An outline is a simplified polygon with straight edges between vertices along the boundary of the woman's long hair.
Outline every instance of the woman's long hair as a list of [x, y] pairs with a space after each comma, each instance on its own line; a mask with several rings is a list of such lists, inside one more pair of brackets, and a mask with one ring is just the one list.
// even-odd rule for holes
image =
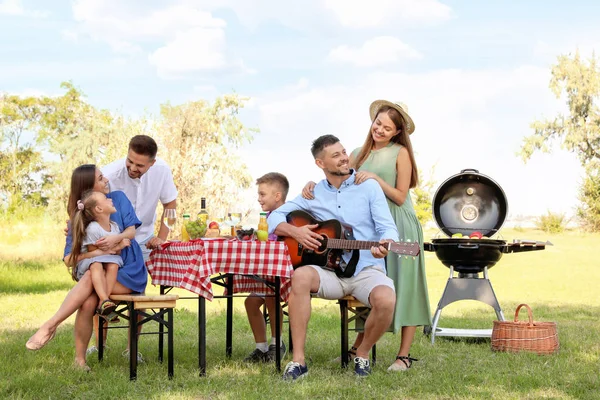
[[77, 210], [77, 201], [81, 199], [84, 192], [88, 191], [93, 189], [96, 181], [96, 165], [92, 164], [85, 164], [78, 167], [73, 171], [71, 179], [70, 192], [67, 205], [67, 211], [70, 219], [72, 219], [74, 211]]
[[86, 230], [88, 226], [95, 218], [93, 211], [97, 204], [98, 197], [93, 195], [100, 192], [94, 192], [93, 190], [89, 190], [84, 192], [81, 199], [82, 209], [78, 208], [77, 202], [76, 200], [75, 210], [72, 216], [71, 221], [72, 247], [71, 256], [69, 260], [69, 267], [73, 280], [76, 280], [77, 274], [77, 270], [78, 258], [81, 253], [82, 244], [86, 235]]
[[[396, 127], [398, 133], [391, 138], [391, 142], [400, 144], [407, 149], [411, 163], [412, 170], [410, 183], [409, 187], [412, 188], [416, 187], [418, 183], [418, 171], [415, 160], [411, 142], [406, 127], [406, 122], [400, 113], [394, 108], [387, 106], [383, 106], [377, 111], [377, 116], [385, 111]], [[374, 141], [372, 137], [372, 122], [367, 137], [356, 158], [355, 163], [352, 167], [358, 170], [363, 163], [365, 162], [374, 146]]]

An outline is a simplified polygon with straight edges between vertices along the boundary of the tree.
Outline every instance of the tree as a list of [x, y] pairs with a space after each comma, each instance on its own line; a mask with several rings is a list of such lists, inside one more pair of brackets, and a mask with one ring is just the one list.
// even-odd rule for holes
[[569, 109], [567, 116], [561, 113], [551, 120], [535, 121], [530, 125], [534, 130], [533, 134], [524, 138], [524, 142], [520, 150], [520, 154], [525, 163], [535, 151], [551, 152], [553, 146], [560, 143], [563, 148], [575, 154], [587, 172], [580, 193], [580, 200], [582, 204], [578, 210], [578, 214], [589, 227], [597, 230], [600, 217], [600, 206], [597, 199], [600, 192], [600, 181], [598, 177], [600, 173], [600, 111], [597, 107], [600, 93], [600, 70], [594, 53], [587, 61], [582, 60], [578, 51], [573, 56], [563, 55], [558, 57], [558, 63], [552, 67], [551, 74], [550, 88], [559, 100], [564, 94]]
[[55, 183], [50, 190], [50, 198], [51, 212], [60, 217], [64, 216], [66, 212], [66, 203], [69, 192], [70, 178], [73, 170], [78, 166], [84, 164], [95, 164], [101, 167], [106, 164], [124, 156], [129, 138], [138, 125], [137, 121], [127, 121], [123, 117], [113, 114], [107, 110], [99, 110], [85, 101], [85, 95], [70, 82], [63, 82], [60, 87], [66, 90], [62, 96], [56, 97], [45, 97], [41, 100], [44, 106], [39, 122], [40, 128], [36, 135], [37, 144], [45, 149], [54, 156], [54, 161], [48, 162], [48, 171]]
[[200, 197], [206, 197], [209, 202], [210, 215], [221, 216], [228, 210], [240, 207], [240, 198], [243, 191], [251, 186], [253, 182], [246, 166], [235, 151], [241, 145], [252, 140], [252, 134], [258, 130], [245, 128], [238, 117], [238, 113], [248, 99], [234, 94], [220, 97], [211, 104], [203, 100], [190, 102], [176, 106], [166, 103], [161, 106], [161, 117], [156, 126], [156, 137], [160, 143], [159, 154], [171, 167], [179, 193], [178, 208], [193, 213], [200, 209]]
[[[235, 151], [240, 145], [251, 140], [254, 129], [246, 129], [237, 116], [247, 99], [234, 94], [220, 97], [211, 104], [205, 101], [194, 101], [180, 105], [162, 104], [159, 118], [146, 117], [128, 119], [116, 113], [94, 107], [85, 100], [85, 95], [69, 81], [60, 85], [65, 91], [63, 95], [56, 97], [22, 98], [18, 96], [0, 96], [0, 173], [2, 177], [0, 188], [0, 199], [26, 199], [31, 203], [46, 204], [40, 194], [42, 185], [49, 187], [43, 194], [49, 198], [49, 214], [64, 218], [72, 170], [82, 164], [95, 164], [101, 167], [126, 155], [129, 139], [136, 134], [146, 134], [155, 138], [159, 145], [159, 156], [171, 166], [179, 194], [179, 209], [193, 212], [199, 209], [200, 197], [212, 199], [211, 210], [216, 217], [233, 208], [243, 212], [241, 200], [243, 191], [253, 183], [247, 168]], [[36, 150], [42, 150], [51, 156], [51, 160], [43, 160], [40, 153], [28, 146], [22, 146], [20, 140], [25, 132], [30, 133], [37, 143]], [[38, 179], [31, 179], [35, 174], [39, 175]]]
[[[432, 217], [432, 204], [433, 188], [435, 183], [433, 180], [435, 165], [430, 169], [429, 179], [425, 181], [421, 179], [418, 186], [411, 190], [414, 201], [414, 206], [417, 217], [423, 227]], [[420, 170], [419, 175], [422, 179], [423, 175]]]
[[42, 173], [43, 167], [41, 153], [33, 149], [30, 144], [24, 142], [24, 135], [31, 134], [37, 130], [43, 105], [38, 97], [21, 97], [13, 95], [1, 95], [0, 100], [0, 177], [0, 200], [5, 204], [5, 208], [9, 211], [28, 203], [32, 205], [45, 205], [45, 199], [40, 194], [46, 178]]

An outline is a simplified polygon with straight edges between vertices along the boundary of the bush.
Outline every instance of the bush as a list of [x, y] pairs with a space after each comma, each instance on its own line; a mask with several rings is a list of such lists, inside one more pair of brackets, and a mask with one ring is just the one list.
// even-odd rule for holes
[[524, 232], [525, 230], [522, 226], [518, 225], [513, 228], [513, 229], [518, 232]]
[[600, 231], [600, 168], [595, 168], [593, 163], [586, 168], [586, 177], [580, 188], [579, 197], [581, 204], [577, 210], [577, 215], [583, 222], [584, 227], [591, 231], [596, 232]]
[[567, 223], [568, 222], [565, 217], [565, 214], [553, 213], [548, 211], [546, 215], [543, 215], [538, 218], [536, 222], [536, 227], [548, 233], [560, 233], [564, 231]]

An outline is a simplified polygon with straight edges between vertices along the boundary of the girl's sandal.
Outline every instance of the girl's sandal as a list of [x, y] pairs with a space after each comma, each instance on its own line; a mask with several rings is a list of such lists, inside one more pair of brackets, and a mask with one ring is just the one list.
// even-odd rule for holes
[[356, 356], [356, 354], [357, 348], [353, 346], [348, 351], [348, 360], [349, 362], [353, 361]]
[[26, 348], [29, 350], [34, 351], [40, 350], [42, 348], [51, 341], [54, 337], [56, 333], [56, 330], [41, 340], [36, 339], [35, 336], [37, 332], [30, 338], [26, 344]]
[[[348, 362], [352, 362], [356, 356], [356, 352], [357, 348], [353, 346], [348, 351]], [[336, 358], [331, 360], [332, 362], [336, 363], [340, 363], [341, 359], [341, 355]]]
[[405, 371], [411, 368], [413, 361], [418, 361], [418, 359], [412, 358], [411, 359], [410, 354], [407, 356], [397, 356], [396, 359], [402, 361], [402, 363], [396, 363], [394, 362], [388, 369], [388, 371]]
[[100, 305], [100, 307], [96, 310], [98, 314], [104, 317], [106, 317], [115, 311], [117, 307], [116, 304], [109, 300], [104, 300]]
[[79, 371], [88, 373], [91, 372], [91, 368], [86, 364], [88, 363], [81, 364], [76, 361], [74, 361], [73, 366], [75, 369]]

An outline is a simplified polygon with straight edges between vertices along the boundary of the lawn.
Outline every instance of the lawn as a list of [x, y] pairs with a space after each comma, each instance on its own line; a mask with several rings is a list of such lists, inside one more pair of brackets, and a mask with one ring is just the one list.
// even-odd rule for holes
[[[351, 369], [343, 371], [331, 360], [339, 355], [339, 314], [335, 302], [314, 300], [306, 352], [309, 359], [309, 376], [303, 381], [291, 384], [282, 381], [272, 365], [246, 365], [240, 361], [254, 347], [240, 298], [235, 303], [233, 357], [225, 359], [225, 303], [223, 299], [207, 303], [207, 377], [199, 378], [197, 367], [197, 301], [179, 301], [175, 316], [175, 378], [167, 380], [166, 366], [156, 362], [156, 337], [144, 335], [140, 340], [140, 350], [147, 361], [138, 367], [138, 381], [128, 381], [128, 363], [120, 354], [126, 345], [126, 334], [124, 330], [110, 332], [108, 352], [102, 365], [94, 358], [89, 359], [92, 373], [79, 372], [73, 368], [73, 316], [60, 327], [54, 340], [39, 352], [28, 352], [23, 345], [37, 327], [55, 311], [72, 284], [60, 259], [61, 233], [57, 230], [41, 242], [28, 242], [10, 235], [0, 246], [0, 348], [0, 398], [150, 398], [154, 399], [307, 398], [345, 398], [494, 399], [539, 398], [564, 399], [599, 398], [600, 314], [600, 270], [597, 265], [600, 254], [600, 236], [575, 231], [553, 236], [534, 230], [505, 230], [504, 238], [549, 240], [555, 244], [544, 251], [506, 255], [490, 272], [490, 278], [506, 317], [511, 319], [518, 304], [524, 302], [531, 306], [536, 320], [557, 322], [561, 346], [560, 353], [550, 356], [492, 353], [489, 340], [438, 338], [434, 346], [419, 330], [411, 354], [420, 360], [408, 372], [392, 374], [385, 372], [396, 352], [400, 339], [387, 333], [378, 344], [378, 362], [371, 377], [360, 380], [354, 377]], [[489, 306], [462, 300], [443, 310], [440, 326], [459, 328], [491, 328], [495, 315]], [[426, 253], [428, 280], [432, 313], [437, 304], [448, 276], [448, 269], [439, 263], [434, 254]], [[426, 232], [426, 238], [432, 238], [435, 232]], [[149, 286], [148, 292], [158, 292], [157, 288]], [[287, 325], [283, 335], [287, 343]]]

